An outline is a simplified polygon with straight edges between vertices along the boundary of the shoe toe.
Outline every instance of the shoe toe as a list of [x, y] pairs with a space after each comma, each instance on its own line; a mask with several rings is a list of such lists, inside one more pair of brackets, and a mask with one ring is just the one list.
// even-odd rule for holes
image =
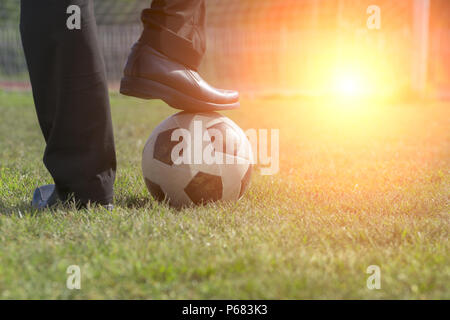
[[220, 90], [224, 96], [226, 101], [229, 102], [237, 102], [239, 99], [239, 92], [234, 90], [232, 90], [220, 89]]

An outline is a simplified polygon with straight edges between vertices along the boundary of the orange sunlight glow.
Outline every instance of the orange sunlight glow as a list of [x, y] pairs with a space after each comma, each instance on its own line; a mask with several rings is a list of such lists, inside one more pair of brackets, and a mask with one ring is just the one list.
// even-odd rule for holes
[[377, 41], [372, 39], [364, 41], [350, 37], [341, 37], [338, 45], [333, 39], [322, 39], [323, 43], [329, 43], [328, 48], [316, 51], [307, 60], [299, 58], [295, 52], [286, 54], [284, 61], [290, 61], [286, 65], [286, 70], [282, 78], [286, 85], [301, 88], [306, 92], [319, 97], [329, 97], [331, 104], [335, 99], [354, 100], [369, 98], [380, 99], [397, 96], [406, 85], [399, 75], [407, 74], [410, 70], [410, 65], [406, 63], [407, 59], [396, 60], [378, 50]]

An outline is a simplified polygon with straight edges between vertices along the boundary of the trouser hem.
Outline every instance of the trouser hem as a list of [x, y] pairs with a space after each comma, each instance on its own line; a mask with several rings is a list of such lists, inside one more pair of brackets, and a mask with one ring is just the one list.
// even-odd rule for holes
[[158, 24], [150, 19], [146, 18], [146, 24], [149, 24], [145, 28], [139, 40], [139, 42], [146, 44], [170, 58], [194, 70], [198, 70], [203, 56], [203, 54], [198, 52], [192, 45], [191, 41]]

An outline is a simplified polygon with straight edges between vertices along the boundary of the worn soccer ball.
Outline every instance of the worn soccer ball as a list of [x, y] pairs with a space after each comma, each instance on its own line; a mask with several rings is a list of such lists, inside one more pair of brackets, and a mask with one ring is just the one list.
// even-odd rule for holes
[[147, 188], [152, 196], [159, 201], [167, 201], [171, 206], [179, 207], [202, 204], [219, 200], [236, 201], [241, 198], [248, 187], [251, 178], [253, 158], [251, 145], [241, 128], [228, 118], [217, 113], [196, 113], [180, 112], [164, 120], [152, 133], [147, 141], [143, 152], [142, 165], [143, 174]]

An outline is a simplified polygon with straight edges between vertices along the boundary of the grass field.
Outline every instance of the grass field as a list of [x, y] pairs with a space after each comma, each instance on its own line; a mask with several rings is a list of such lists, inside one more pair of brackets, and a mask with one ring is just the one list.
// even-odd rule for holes
[[[41, 161], [44, 145], [37, 122], [30, 93], [0, 92], [0, 299], [18, 298], [197, 299], [254, 299], [353, 298], [450, 299], [449, 210], [450, 182], [450, 106], [448, 102], [381, 103], [361, 103], [353, 107], [315, 100], [276, 98], [242, 100], [242, 110], [227, 114], [243, 128], [280, 128], [280, 172], [274, 176], [253, 175], [251, 188], [238, 204], [220, 203], [177, 211], [150, 199], [141, 176], [140, 163], [144, 143], [154, 127], [174, 111], [157, 101], [145, 102], [112, 95], [113, 113], [119, 165], [116, 186], [116, 209], [111, 213], [97, 207], [79, 212], [62, 208], [55, 211], [33, 212], [28, 204], [34, 187], [52, 181]], [[80, 265], [82, 290], [66, 289], [66, 270], [69, 265]], [[378, 265], [381, 270], [381, 290], [369, 290], [366, 286], [368, 265]]]

